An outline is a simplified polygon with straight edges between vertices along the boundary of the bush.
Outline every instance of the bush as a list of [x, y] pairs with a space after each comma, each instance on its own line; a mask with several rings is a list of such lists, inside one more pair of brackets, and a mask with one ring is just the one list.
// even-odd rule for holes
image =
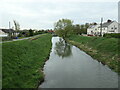
[[22, 34], [18, 34], [18, 37], [22, 37]]
[[2, 37], [2, 41], [8, 41], [13, 39], [10, 37]]
[[31, 28], [29, 31], [29, 36], [33, 36], [34, 34], [33, 30]]
[[108, 34], [104, 34], [103, 37], [112, 38], [120, 38], [120, 33], [112, 33]]

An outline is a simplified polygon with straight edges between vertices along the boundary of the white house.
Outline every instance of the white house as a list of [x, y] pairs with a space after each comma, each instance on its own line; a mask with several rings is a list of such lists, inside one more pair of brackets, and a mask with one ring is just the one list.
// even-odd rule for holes
[[99, 24], [97, 25], [90, 25], [87, 30], [87, 35], [96, 35], [100, 33], [98, 32], [100, 32], [98, 28], [100, 25]]
[[102, 36], [106, 33], [120, 33], [119, 29], [118, 28], [118, 22], [109, 20], [108, 21], [102, 24], [102, 27], [100, 24], [96, 25], [91, 25], [87, 30], [87, 34], [89, 35], [93, 35], [93, 36], [102, 34]]

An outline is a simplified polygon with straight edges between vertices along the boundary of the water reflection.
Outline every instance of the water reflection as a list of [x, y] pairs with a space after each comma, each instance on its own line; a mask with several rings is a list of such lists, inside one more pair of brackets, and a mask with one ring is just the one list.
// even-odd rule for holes
[[56, 42], [55, 47], [55, 52], [53, 53], [57, 54], [60, 58], [61, 55], [62, 58], [67, 57], [72, 55], [71, 46], [71, 45], [67, 43], [61, 38], [60, 37], [58, 42]]
[[[53, 37], [52, 40], [53, 45], [52, 47], [52, 51], [50, 54], [49, 60], [46, 63], [44, 67], [45, 81], [38, 87], [41, 88], [109, 88], [118, 88], [118, 77], [117, 73], [116, 73], [112, 71], [106, 66], [103, 65], [96, 60], [95, 60], [90, 56], [86, 54], [86, 53], [82, 51], [78, 48], [74, 46], [67, 44], [65, 46], [65, 42], [61, 39], [59, 41], [59, 37]], [[61, 58], [62, 57], [64, 58]]]

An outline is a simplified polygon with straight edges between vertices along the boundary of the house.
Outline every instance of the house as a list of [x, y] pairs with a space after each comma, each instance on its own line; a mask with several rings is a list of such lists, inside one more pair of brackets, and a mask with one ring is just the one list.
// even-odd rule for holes
[[100, 25], [98, 24], [94, 25], [90, 25], [87, 30], [87, 35], [93, 36], [96, 35], [100, 34], [100, 32], [98, 28]]
[[[118, 28], [118, 23], [115, 21], [108, 20], [108, 21], [102, 24], [102, 35], [106, 33], [119, 33]], [[98, 27], [100, 31], [101, 27], [101, 26]]]
[[0, 29], [0, 37], [7, 37], [8, 35], [8, 34], [4, 32]]
[[101, 34], [102, 34], [102, 36], [106, 33], [120, 33], [119, 29], [118, 28], [118, 22], [109, 20], [108, 21], [102, 24], [102, 27], [100, 24], [96, 25], [93, 25], [89, 26], [88, 30], [87, 28], [87, 35], [97, 36]]
[[54, 33], [54, 30], [49, 30], [46, 32], [50, 33]]
[[13, 36], [17, 33], [12, 29], [0, 29], [0, 37], [4, 37]]

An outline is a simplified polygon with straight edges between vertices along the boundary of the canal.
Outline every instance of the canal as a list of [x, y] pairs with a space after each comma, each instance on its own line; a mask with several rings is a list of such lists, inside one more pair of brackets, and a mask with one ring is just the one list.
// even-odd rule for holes
[[45, 81], [38, 87], [41, 88], [118, 88], [118, 77], [117, 73], [114, 72], [105, 65], [102, 64], [96, 60], [95, 60], [90, 56], [83, 51], [78, 48], [74, 46], [64, 42], [61, 38], [57, 37], [53, 37], [52, 40], [52, 50], [50, 54], [49, 60], [46, 63], [44, 67]]

